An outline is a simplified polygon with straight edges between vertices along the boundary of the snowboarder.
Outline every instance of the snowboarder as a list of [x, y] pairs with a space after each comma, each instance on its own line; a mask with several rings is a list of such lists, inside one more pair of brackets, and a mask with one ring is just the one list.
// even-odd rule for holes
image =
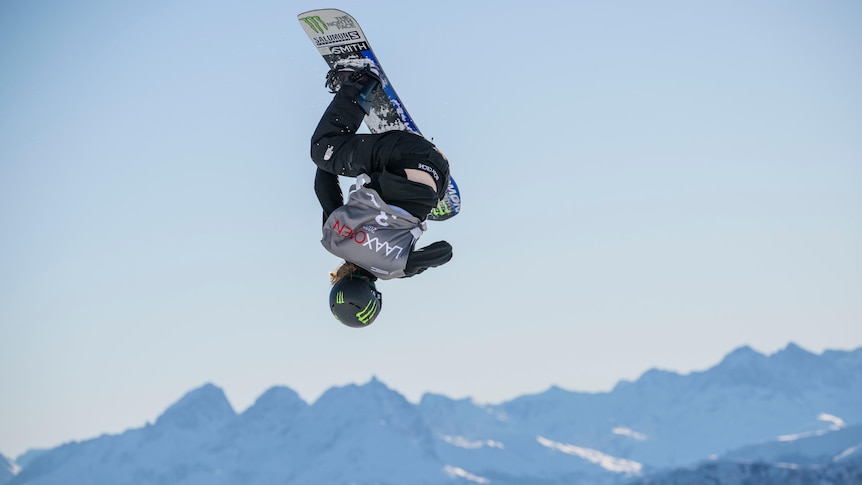
[[[452, 247], [447, 241], [439, 241], [417, 250], [413, 245], [425, 229], [425, 220], [446, 192], [449, 179], [449, 162], [432, 142], [419, 135], [405, 131], [394, 131], [372, 134], [355, 133], [371, 108], [366, 98], [381, 85], [380, 75], [373, 64], [351, 60], [338, 62], [327, 74], [326, 85], [335, 95], [322, 117], [311, 139], [311, 157], [318, 167], [314, 185], [316, 194], [323, 210], [323, 246], [346, 261], [331, 275], [330, 309], [339, 322], [352, 327], [364, 327], [371, 324], [381, 311], [382, 296], [375, 286], [375, 280], [412, 276], [447, 262], [452, 258]], [[345, 205], [338, 176], [358, 177]]]

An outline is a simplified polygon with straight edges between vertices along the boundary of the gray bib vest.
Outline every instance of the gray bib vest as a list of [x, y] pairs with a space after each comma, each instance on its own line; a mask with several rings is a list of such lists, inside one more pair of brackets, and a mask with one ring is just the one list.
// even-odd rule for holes
[[351, 188], [347, 203], [333, 212], [325, 222], [321, 242], [328, 251], [371, 272], [379, 278], [384, 280], [403, 276], [408, 257], [416, 242], [426, 229], [425, 223], [413, 216], [395, 209], [385, 203], [376, 191], [365, 186], [371, 179], [362, 173]]

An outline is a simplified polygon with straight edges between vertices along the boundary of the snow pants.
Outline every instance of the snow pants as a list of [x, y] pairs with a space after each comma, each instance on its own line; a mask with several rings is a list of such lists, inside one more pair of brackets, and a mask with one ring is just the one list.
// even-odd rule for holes
[[362, 173], [370, 173], [382, 171], [382, 161], [376, 161], [374, 155], [374, 146], [379, 138], [387, 134], [355, 134], [365, 116], [364, 110], [355, 101], [359, 91], [355, 86], [345, 85], [339, 90], [326, 110], [312, 136], [311, 145], [311, 158], [320, 169], [331, 174], [354, 177]]
[[345, 84], [337, 93], [324, 113], [312, 136], [311, 145], [311, 158], [321, 170], [332, 174], [354, 177], [362, 173], [371, 174], [384, 172], [386, 168], [393, 170], [413, 168], [431, 173], [437, 183], [437, 196], [442, 198], [448, 186], [449, 174], [449, 163], [443, 154], [429, 141], [419, 135], [403, 131], [392, 131], [374, 134], [355, 134], [365, 117], [365, 112], [355, 100], [359, 90], [356, 86]]

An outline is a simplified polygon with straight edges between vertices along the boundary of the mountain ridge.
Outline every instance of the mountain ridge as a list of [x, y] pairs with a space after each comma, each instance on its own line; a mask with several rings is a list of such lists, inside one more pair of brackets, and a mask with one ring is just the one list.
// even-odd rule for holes
[[373, 376], [367, 383], [332, 387], [311, 404], [304, 401], [295, 391], [282, 385], [270, 388], [242, 413], [235, 412], [221, 389], [210, 382], [186, 393], [151, 424], [121, 433], [63, 445], [22, 460], [22, 470], [7, 481], [12, 485], [59, 485], [72, 476], [89, 476], [91, 483], [259, 484], [276, 482], [293, 483], [570, 483], [574, 481], [614, 485], [664, 469], [695, 464], [709, 457], [777, 438], [829, 431], [839, 422], [849, 425], [862, 424], [862, 349], [813, 354], [793, 344], [767, 357], [746, 346], [735, 349], [712, 368], [684, 375], [652, 368], [633, 382], [617, 384], [610, 392], [584, 393], [553, 386], [540, 393], [521, 396], [498, 404], [478, 404], [470, 398], [454, 399], [427, 392], [416, 405]]

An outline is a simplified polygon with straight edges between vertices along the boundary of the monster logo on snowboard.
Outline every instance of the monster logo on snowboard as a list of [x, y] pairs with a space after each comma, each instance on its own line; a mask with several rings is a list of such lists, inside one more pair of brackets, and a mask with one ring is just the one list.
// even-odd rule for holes
[[[421, 135], [420, 131], [408, 113], [384, 72], [361, 28], [354, 18], [345, 12], [335, 9], [322, 9], [302, 13], [298, 17], [302, 27], [330, 68], [338, 61], [344, 59], [355, 59], [373, 63], [381, 75], [381, 89], [375, 90], [369, 98], [371, 109], [363, 121], [372, 133], [378, 133], [395, 130], [408, 131]], [[428, 217], [429, 220], [446, 220], [458, 214], [460, 210], [460, 200], [458, 188], [454, 180], [450, 177], [446, 195]]]

